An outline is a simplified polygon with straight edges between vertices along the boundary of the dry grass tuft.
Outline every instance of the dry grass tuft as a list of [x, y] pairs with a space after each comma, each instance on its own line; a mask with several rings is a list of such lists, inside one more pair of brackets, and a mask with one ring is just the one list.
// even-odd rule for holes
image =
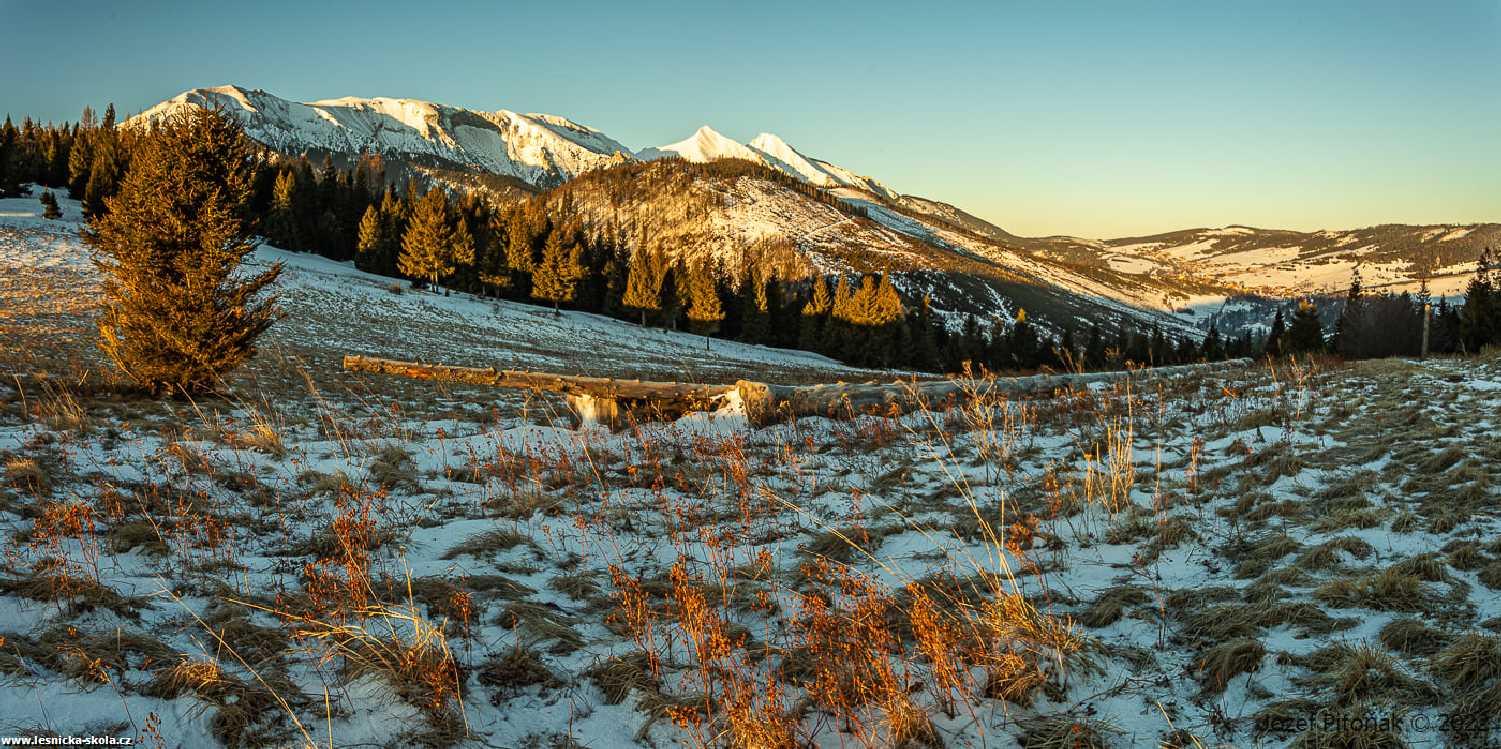
[[218, 662], [210, 659], [194, 659], [186, 655], [181, 655], [177, 663], [160, 669], [153, 674], [152, 681], [145, 690], [150, 695], [165, 699], [173, 699], [185, 693], [204, 695], [213, 695], [227, 682]]
[[544, 688], [555, 688], [563, 683], [532, 651], [518, 646], [488, 660], [478, 671], [479, 682], [496, 690], [491, 702], [497, 703], [517, 694], [520, 690], [533, 685], [540, 685]]
[[1365, 645], [1354, 646], [1344, 643], [1335, 643], [1299, 660], [1314, 674], [1299, 681], [1332, 694], [1336, 705], [1343, 707], [1356, 705], [1378, 700], [1388, 704], [1429, 704], [1438, 696], [1430, 686], [1406, 674], [1390, 655]]
[[379, 450], [368, 468], [368, 478], [378, 486], [388, 490], [401, 490], [415, 492], [420, 489], [416, 465], [407, 449], [397, 444], [388, 444]]
[[51, 479], [48, 473], [38, 461], [33, 458], [23, 457], [13, 457], [7, 459], [4, 464], [5, 481], [10, 485], [25, 491], [44, 497], [50, 493], [51, 485]]
[[1022, 749], [1107, 749], [1110, 745], [1107, 737], [1118, 733], [1117, 729], [1107, 722], [1090, 718], [1080, 718], [1067, 714], [1055, 714], [1024, 721], [1021, 725], [1023, 733], [1017, 738]]
[[1319, 587], [1313, 594], [1316, 599], [1327, 604], [1342, 608], [1358, 607], [1386, 611], [1414, 612], [1424, 610], [1430, 603], [1429, 597], [1423, 591], [1420, 578], [1416, 575], [1405, 573], [1395, 568], [1391, 568], [1382, 572], [1332, 580]]
[[1205, 691], [1212, 693], [1219, 693], [1224, 691], [1232, 679], [1240, 674], [1258, 671], [1267, 653], [1265, 646], [1259, 640], [1244, 638], [1219, 644], [1202, 653], [1195, 661], [1194, 668]]
[[585, 670], [584, 674], [603, 692], [606, 704], [618, 704], [624, 701], [633, 690], [639, 690], [645, 694], [660, 694], [659, 682], [652, 672], [648, 657], [645, 653], [635, 653], [630, 655], [613, 657]]
[[1431, 656], [1438, 652], [1448, 640], [1448, 634], [1430, 627], [1418, 619], [1404, 618], [1391, 621], [1380, 630], [1379, 637], [1382, 643], [1392, 650], [1405, 655]]
[[1147, 592], [1137, 587], [1128, 585], [1113, 588], [1104, 592], [1079, 616], [1078, 621], [1086, 627], [1099, 628], [1113, 624], [1122, 618], [1127, 607], [1147, 603], [1150, 599]]
[[479, 557], [521, 546], [534, 546], [532, 540], [524, 534], [515, 530], [502, 528], [479, 533], [452, 547], [440, 557], [444, 560], [453, 560], [465, 555]]

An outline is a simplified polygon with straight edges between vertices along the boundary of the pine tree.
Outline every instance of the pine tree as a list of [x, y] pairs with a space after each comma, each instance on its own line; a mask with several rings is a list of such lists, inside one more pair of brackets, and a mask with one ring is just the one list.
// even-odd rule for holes
[[1310, 299], [1300, 300], [1287, 334], [1285, 348], [1295, 353], [1311, 353], [1323, 351], [1325, 344], [1317, 308]]
[[717, 289], [714, 274], [706, 263], [689, 270], [688, 277], [689, 306], [686, 313], [693, 332], [705, 336], [705, 346], [707, 351], [709, 344], [709, 337], [719, 329], [720, 322], [724, 319], [725, 315]]
[[47, 219], [56, 219], [61, 218], [62, 214], [56, 198], [50, 190], [43, 192], [40, 198], [40, 202], [43, 207], [43, 217]]
[[96, 252], [96, 262], [104, 275], [105, 310], [99, 324], [101, 348], [128, 377], [155, 392], [203, 392], [215, 388], [221, 376], [255, 354], [254, 342], [279, 316], [272, 298], [257, 298], [282, 271], [279, 264], [249, 277], [236, 272], [255, 247], [245, 216], [255, 168], [253, 146], [234, 121], [218, 112], [196, 109], [168, 118], [157, 127], [133, 163], [118, 193], [107, 200], [107, 210], [92, 215], [83, 236]]
[[905, 316], [905, 311], [899, 294], [892, 283], [889, 274], [881, 274], [878, 280], [871, 284], [869, 277], [862, 285], [862, 290], [867, 298], [860, 306], [866, 332], [866, 349], [863, 353], [867, 360], [883, 366], [890, 366], [902, 353], [905, 328], [902, 324]]
[[428, 282], [433, 290], [437, 292], [439, 280], [452, 274], [455, 270], [455, 259], [452, 250], [452, 229], [449, 221], [446, 195], [439, 188], [426, 193], [416, 204], [402, 240], [402, 251], [398, 259], [398, 269], [403, 275]]
[[564, 232], [556, 230], [550, 233], [544, 245], [542, 257], [533, 272], [531, 297], [553, 303], [555, 314], [560, 314], [559, 303], [573, 302], [578, 282], [584, 275], [581, 250], [576, 244], [565, 245], [563, 239]]

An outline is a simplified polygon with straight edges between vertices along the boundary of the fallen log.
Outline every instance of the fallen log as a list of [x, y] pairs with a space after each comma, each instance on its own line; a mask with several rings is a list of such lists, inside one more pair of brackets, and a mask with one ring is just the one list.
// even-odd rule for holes
[[820, 416], [835, 417], [856, 414], [906, 414], [923, 408], [939, 410], [965, 398], [1045, 393], [1126, 379], [1140, 384], [1211, 368], [1243, 367], [1252, 364], [1251, 358], [1216, 363], [1183, 365], [1124, 371], [1047, 374], [1016, 378], [782, 385], [743, 380], [731, 385], [664, 382], [562, 375], [536, 372], [420, 363], [354, 355], [344, 357], [345, 370], [397, 375], [417, 379], [554, 392], [564, 395], [577, 422], [618, 426], [631, 420], [675, 419], [689, 412], [715, 411], [737, 400], [752, 424], [762, 425], [790, 417]]
[[1004, 396], [1044, 393], [1127, 379], [1137, 383], [1146, 383], [1211, 368], [1243, 367], [1252, 364], [1251, 358], [1220, 362], [1098, 372], [1044, 374], [1015, 378], [921, 381], [901, 381], [889, 383], [835, 383], [806, 386], [777, 385], [750, 381], [737, 382], [736, 387], [747, 414], [754, 423], [762, 424], [786, 417], [819, 416], [835, 417], [856, 414], [905, 414], [924, 408], [940, 410], [959, 400], [975, 397]]

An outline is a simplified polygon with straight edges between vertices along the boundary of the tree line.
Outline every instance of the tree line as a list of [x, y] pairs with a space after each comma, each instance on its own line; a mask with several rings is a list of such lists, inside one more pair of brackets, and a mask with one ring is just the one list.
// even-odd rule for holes
[[1474, 354], [1489, 346], [1501, 345], [1501, 296], [1495, 275], [1497, 259], [1489, 246], [1482, 251], [1475, 275], [1468, 284], [1462, 304], [1451, 304], [1441, 295], [1435, 303], [1424, 279], [1417, 293], [1372, 293], [1364, 288], [1358, 267], [1354, 272], [1331, 331], [1325, 335], [1315, 300], [1299, 300], [1290, 325], [1285, 327], [1282, 311], [1278, 310], [1262, 349], [1269, 354], [1317, 352], [1335, 353], [1349, 360], [1422, 354], [1425, 316], [1428, 324], [1428, 352], [1434, 354]]

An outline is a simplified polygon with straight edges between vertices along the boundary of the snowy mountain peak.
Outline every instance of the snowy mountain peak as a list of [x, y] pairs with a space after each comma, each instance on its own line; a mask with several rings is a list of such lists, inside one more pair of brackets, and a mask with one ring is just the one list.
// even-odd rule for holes
[[727, 137], [705, 124], [691, 136], [681, 141], [658, 147], [645, 149], [638, 154], [639, 159], [652, 159], [678, 157], [687, 161], [700, 163], [714, 160], [731, 158], [742, 159], [763, 164], [767, 163], [758, 153], [742, 144]]
[[364, 152], [515, 177], [535, 186], [552, 186], [585, 172], [617, 163], [616, 153], [630, 153], [626, 147], [595, 130], [560, 116], [516, 113], [506, 110], [479, 112], [414, 99], [345, 97], [307, 102], [288, 101], [265, 92], [232, 85], [192, 89], [159, 104], [128, 121], [127, 125], [149, 124], [185, 108], [220, 108], [239, 120], [251, 138], [281, 152], [292, 154], [320, 151], [351, 156]]

